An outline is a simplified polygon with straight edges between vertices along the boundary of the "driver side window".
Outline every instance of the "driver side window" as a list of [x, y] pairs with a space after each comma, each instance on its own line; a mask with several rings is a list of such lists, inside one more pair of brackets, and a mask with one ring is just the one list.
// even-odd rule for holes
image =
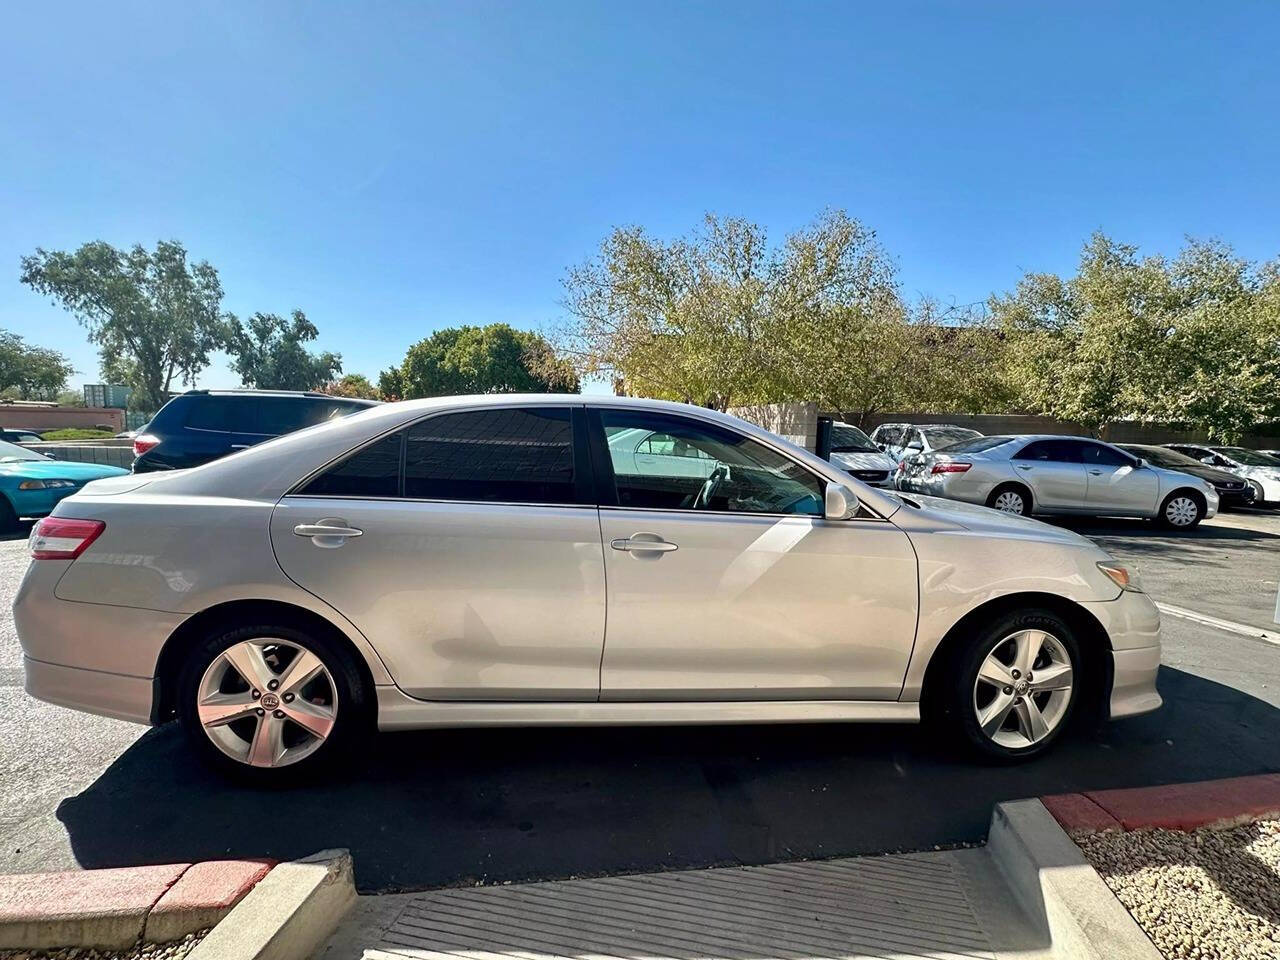
[[666, 414], [604, 409], [599, 412], [604, 442], [612, 468], [617, 506], [661, 510], [699, 510], [753, 513], [823, 515], [824, 482], [794, 461], [747, 437], [716, 425]]

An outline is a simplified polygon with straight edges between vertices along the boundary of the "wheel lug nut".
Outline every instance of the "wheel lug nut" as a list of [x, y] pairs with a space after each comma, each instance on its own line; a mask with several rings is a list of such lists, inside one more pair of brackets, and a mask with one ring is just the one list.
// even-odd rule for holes
[[1003, 689], [1004, 694], [1008, 695], [1013, 693], [1013, 688], [1006, 685]]
[[1015, 680], [1020, 678], [1020, 670], [1015, 669], [1010, 673]]
[[274, 679], [269, 681], [268, 685], [268, 689], [274, 691], [279, 687], [279, 681]]
[[252, 699], [256, 699], [260, 698], [261, 694], [258, 690], [254, 689], [252, 692]]
[[293, 701], [295, 695], [291, 693], [286, 693], [283, 697], [283, 702], [289, 703]]
[[276, 710], [274, 713], [274, 717], [277, 719], [285, 719], [285, 713], [281, 710]]
[[255, 712], [257, 716], [261, 717], [265, 716], [265, 711], [261, 708], [257, 708]]

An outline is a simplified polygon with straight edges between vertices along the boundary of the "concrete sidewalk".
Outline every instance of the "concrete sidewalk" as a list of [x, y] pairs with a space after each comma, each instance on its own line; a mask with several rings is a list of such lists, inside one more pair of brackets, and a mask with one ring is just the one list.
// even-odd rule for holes
[[1026, 960], [1051, 956], [1047, 935], [1023, 914], [986, 848], [951, 851], [442, 890], [420, 894], [362, 897], [348, 919], [316, 957], [320, 960], [459, 960], [549, 960], [563, 958], [651, 958], [655, 960], [711, 960], [879, 958], [1020, 958]]

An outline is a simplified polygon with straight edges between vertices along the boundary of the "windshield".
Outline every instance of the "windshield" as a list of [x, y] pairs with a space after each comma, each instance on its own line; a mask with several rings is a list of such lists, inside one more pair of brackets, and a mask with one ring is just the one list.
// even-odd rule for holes
[[989, 437], [980, 435], [972, 439], [962, 441], [949, 445], [944, 452], [948, 454], [971, 453], [982, 452], [1007, 443], [1015, 438], [1004, 436]]
[[1176, 469], [1191, 466], [1204, 467], [1201, 461], [1180, 452], [1166, 448], [1141, 445], [1118, 445], [1125, 451], [1157, 465]]
[[10, 463], [14, 462], [44, 460], [49, 459], [41, 454], [6, 441], [0, 441], [0, 463]]
[[1275, 467], [1280, 469], [1280, 460], [1257, 451], [1238, 447], [1213, 447], [1214, 451], [1239, 463], [1249, 466]]
[[831, 437], [831, 452], [877, 452], [878, 448], [862, 430], [850, 424], [842, 423], [833, 423]]
[[982, 437], [983, 435], [977, 431], [959, 427], [938, 427], [934, 428], [927, 428], [922, 431], [928, 439], [931, 446], [936, 449], [946, 447], [957, 443]]

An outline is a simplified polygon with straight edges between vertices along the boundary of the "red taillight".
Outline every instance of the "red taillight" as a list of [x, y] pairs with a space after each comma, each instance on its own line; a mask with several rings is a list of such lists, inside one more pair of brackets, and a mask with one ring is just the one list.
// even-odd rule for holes
[[158, 437], [148, 434], [143, 434], [135, 437], [133, 443], [133, 452], [135, 457], [140, 456], [156, 446], [161, 441]]
[[968, 471], [972, 465], [971, 463], [955, 461], [946, 461], [935, 463], [932, 467], [931, 474], [962, 473]]
[[105, 525], [104, 521], [54, 517], [45, 517], [38, 522], [32, 531], [29, 542], [30, 555], [34, 559], [75, 559], [104, 531]]

